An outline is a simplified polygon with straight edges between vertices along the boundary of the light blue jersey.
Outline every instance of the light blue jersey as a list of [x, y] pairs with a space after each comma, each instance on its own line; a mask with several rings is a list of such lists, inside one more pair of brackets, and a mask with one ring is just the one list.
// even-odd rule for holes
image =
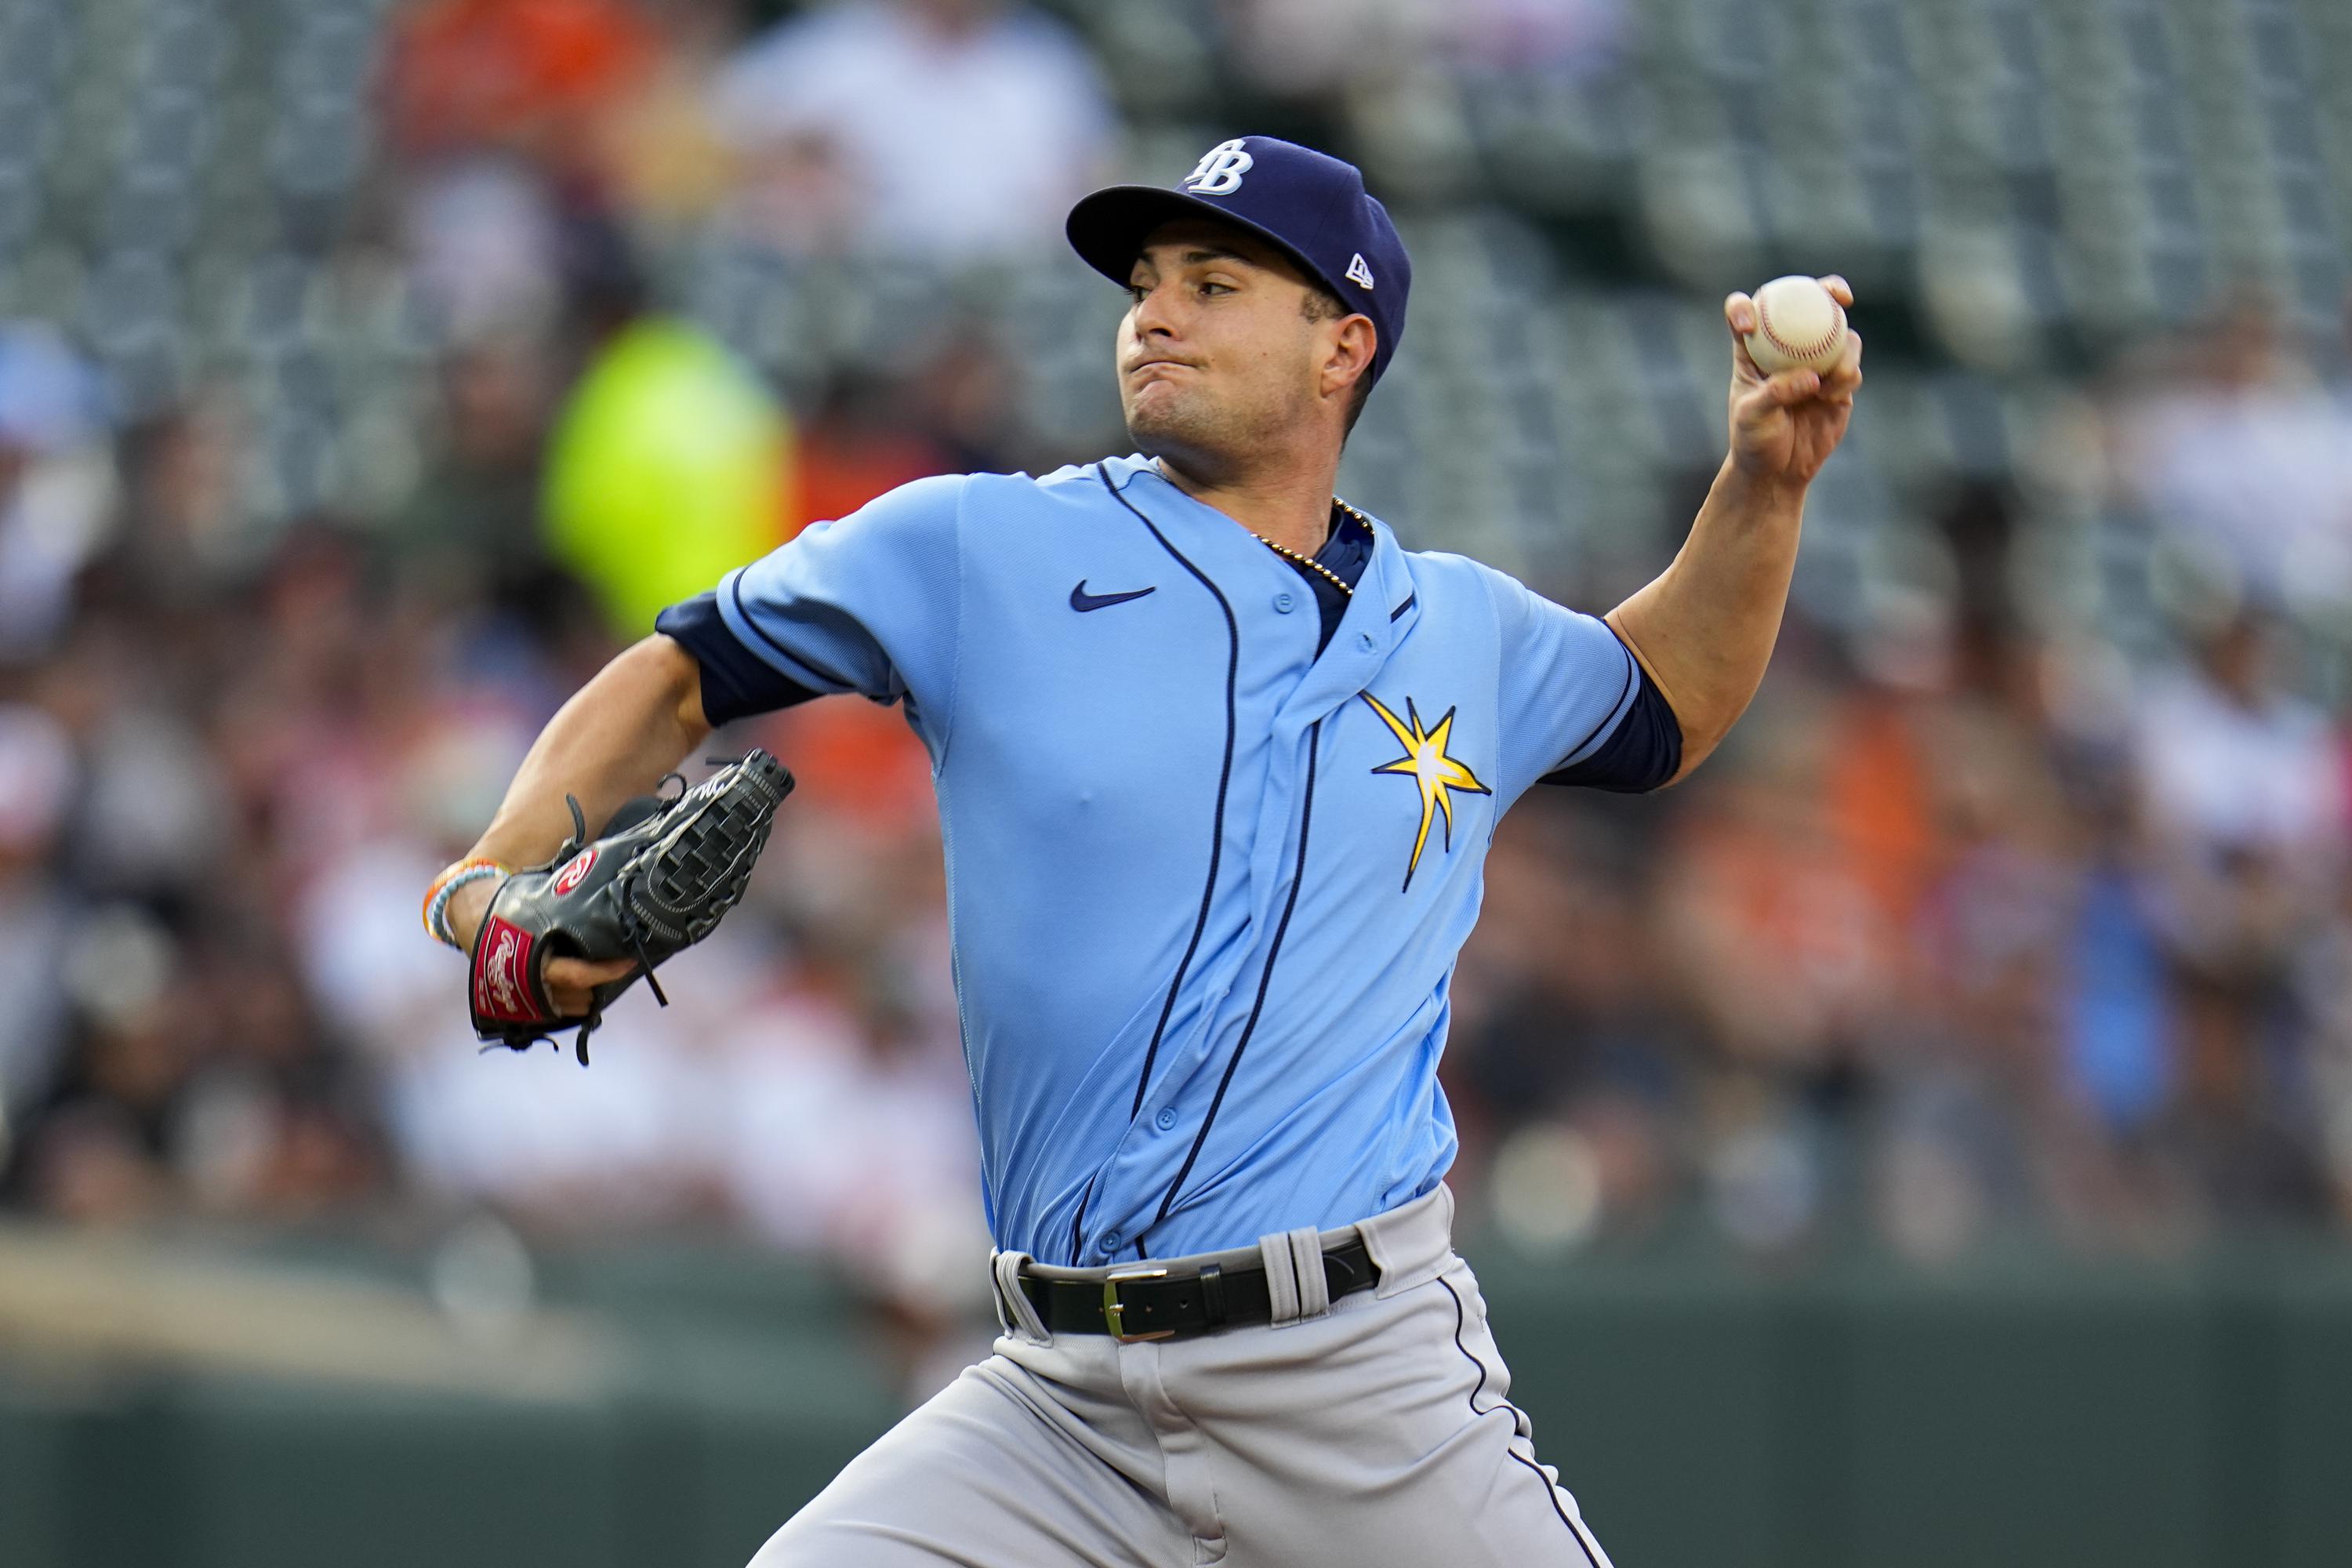
[[930, 754], [941, 816], [957, 991], [981, 1136], [986, 1211], [997, 1247], [1076, 1265], [1232, 1247], [1301, 1226], [1335, 1227], [1427, 1193], [1454, 1158], [1455, 1128], [1437, 1079], [1456, 955], [1478, 912], [1484, 861], [1501, 812], [1534, 783], [1599, 748], [1636, 702], [1640, 672], [1612, 630], [1458, 554], [1405, 552], [1381, 522], [1346, 613], [1319, 657], [1317, 603], [1297, 570], [1230, 518], [1185, 494], [1139, 456], [1048, 474], [952, 476], [912, 483], [728, 576], [715, 595], [726, 632], [791, 684], [901, 701]]

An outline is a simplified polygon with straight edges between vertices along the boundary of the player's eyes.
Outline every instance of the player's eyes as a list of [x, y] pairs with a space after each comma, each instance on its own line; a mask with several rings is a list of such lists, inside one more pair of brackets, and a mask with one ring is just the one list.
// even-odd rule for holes
[[[1202, 280], [1194, 286], [1200, 293], [1205, 295], [1221, 295], [1237, 292], [1234, 285], [1215, 280]], [[1153, 285], [1139, 283], [1129, 283], [1126, 289], [1132, 304], [1140, 304], [1152, 290]]]

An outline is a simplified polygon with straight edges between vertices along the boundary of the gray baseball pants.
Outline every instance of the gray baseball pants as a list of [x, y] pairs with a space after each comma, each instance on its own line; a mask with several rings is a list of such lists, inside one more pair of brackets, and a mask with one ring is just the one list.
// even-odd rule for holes
[[1196, 1261], [1265, 1260], [1279, 1321], [1186, 1339], [1124, 1343], [1102, 1334], [1049, 1336], [1011, 1279], [1023, 1256], [997, 1256], [999, 1311], [1006, 1325], [993, 1353], [885, 1435], [764, 1544], [751, 1568], [1174, 1568], [1190, 1563], [1253, 1568], [1430, 1564], [1454, 1568], [1611, 1568], [1570, 1494], [1533, 1456], [1528, 1419], [1506, 1399], [1509, 1382], [1472, 1270], [1451, 1248], [1452, 1195], [1445, 1187], [1356, 1226], [1382, 1276], [1376, 1289], [1327, 1301], [1317, 1252], [1347, 1232], [1266, 1237], [1257, 1249]]

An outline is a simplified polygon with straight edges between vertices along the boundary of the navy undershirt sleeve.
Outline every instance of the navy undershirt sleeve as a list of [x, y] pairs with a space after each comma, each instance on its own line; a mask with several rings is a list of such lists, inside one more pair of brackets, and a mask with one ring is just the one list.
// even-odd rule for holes
[[1659, 788], [1672, 779], [1681, 765], [1683, 737], [1678, 720], [1646, 669], [1636, 663], [1640, 685], [1632, 704], [1610, 735], [1583, 760], [1539, 778], [1541, 784], [1588, 787], [1618, 793], [1641, 793]]
[[789, 707], [822, 695], [784, 677], [743, 646], [723, 621], [713, 593], [706, 593], [661, 611], [655, 628], [681, 644], [698, 661], [701, 701], [706, 718], [715, 728], [740, 718]]

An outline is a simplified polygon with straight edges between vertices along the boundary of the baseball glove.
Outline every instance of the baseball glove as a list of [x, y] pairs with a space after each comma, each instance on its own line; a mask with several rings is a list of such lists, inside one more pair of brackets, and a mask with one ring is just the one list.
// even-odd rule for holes
[[[769, 753], [757, 749], [673, 798], [645, 797], [622, 806], [592, 842], [577, 799], [567, 796], [574, 824], [573, 837], [551, 862], [508, 877], [489, 903], [471, 951], [468, 998], [478, 1037], [521, 1051], [576, 1023], [575, 1050], [585, 1067], [588, 1039], [609, 1005], [642, 974], [664, 1006], [667, 1003], [651, 972], [673, 954], [704, 939], [741, 897], [777, 808], [794, 784], [789, 773]], [[544, 983], [548, 963], [564, 957], [593, 961], [635, 959], [636, 971], [595, 988], [584, 1018], [559, 1017]]]

